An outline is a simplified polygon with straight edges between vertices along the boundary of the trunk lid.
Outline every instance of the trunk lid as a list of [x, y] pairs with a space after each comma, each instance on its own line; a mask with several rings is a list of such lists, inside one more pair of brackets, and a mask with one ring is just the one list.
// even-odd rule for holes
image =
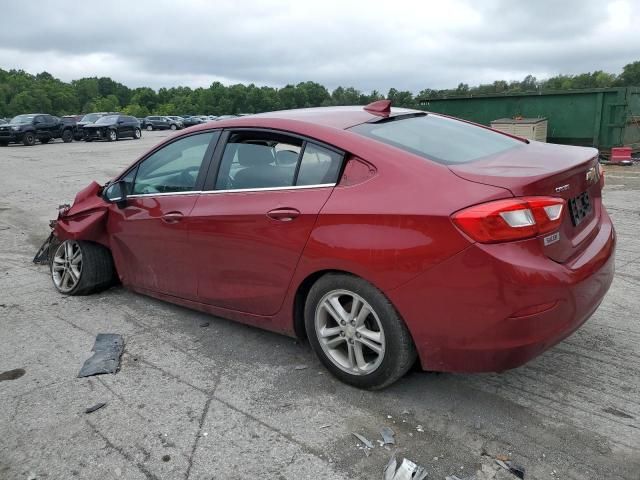
[[539, 238], [545, 254], [556, 262], [566, 262], [585, 248], [589, 241], [598, 232], [601, 208], [601, 193], [602, 183], [599, 179], [598, 170], [598, 150], [591, 148], [575, 147], [534, 142], [498, 154], [468, 163], [448, 166], [455, 175], [470, 181], [505, 188], [511, 191], [514, 196], [551, 196], [565, 199], [565, 210], [559, 231]]

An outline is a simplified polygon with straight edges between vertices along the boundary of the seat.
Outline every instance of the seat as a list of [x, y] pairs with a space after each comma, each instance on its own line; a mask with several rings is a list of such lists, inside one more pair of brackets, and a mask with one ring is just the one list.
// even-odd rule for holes
[[239, 165], [243, 168], [236, 173], [233, 180], [233, 187], [236, 189], [267, 188], [287, 186], [291, 186], [293, 178], [293, 172], [286, 168], [282, 168], [275, 165], [275, 157], [273, 148], [261, 145], [245, 143], [247, 144], [237, 144], [237, 157]]

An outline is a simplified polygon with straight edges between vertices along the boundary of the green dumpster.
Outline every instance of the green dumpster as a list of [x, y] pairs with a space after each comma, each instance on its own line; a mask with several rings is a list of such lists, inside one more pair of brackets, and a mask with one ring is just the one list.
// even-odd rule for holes
[[624, 146], [631, 146], [634, 152], [640, 151], [640, 88], [636, 87], [611, 88], [498, 94], [492, 95], [476, 95], [442, 98], [418, 98], [421, 109], [465, 119], [489, 126], [491, 121], [501, 118], [527, 117], [531, 118], [544, 117], [548, 119], [548, 142], [597, 147], [603, 155], [609, 155], [611, 147]]

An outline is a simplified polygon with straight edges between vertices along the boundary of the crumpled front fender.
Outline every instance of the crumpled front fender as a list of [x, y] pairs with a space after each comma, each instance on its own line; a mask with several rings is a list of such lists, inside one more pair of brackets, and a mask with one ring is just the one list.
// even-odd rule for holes
[[100, 195], [102, 188], [97, 182], [93, 181], [92, 183], [78, 193], [75, 198], [73, 205], [69, 208], [59, 210], [58, 218], [53, 228], [55, 236], [61, 240], [83, 240], [96, 242], [109, 247], [108, 236], [106, 230], [106, 226], [108, 215], [108, 209], [109, 205]]

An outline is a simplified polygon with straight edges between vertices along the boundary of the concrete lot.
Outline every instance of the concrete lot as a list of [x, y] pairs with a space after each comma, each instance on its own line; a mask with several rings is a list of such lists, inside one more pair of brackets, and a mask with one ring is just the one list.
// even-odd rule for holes
[[[363, 392], [340, 383], [325, 372], [307, 346], [287, 338], [177, 307], [117, 288], [90, 297], [63, 297], [54, 291], [46, 267], [33, 265], [30, 260], [48, 232], [47, 221], [55, 216], [57, 204], [68, 202], [91, 180], [105, 181], [168, 133], [145, 133], [141, 141], [132, 141], [15, 146], [0, 149], [0, 372], [24, 368], [24, 376], [0, 382], [0, 479], [249, 479], [378, 479], [392, 452], [377, 444], [379, 428], [390, 425], [396, 432], [397, 453], [425, 466], [432, 480], [452, 474], [467, 476], [496, 455], [507, 455], [527, 469], [526, 478], [593, 479], [640, 479], [640, 168], [608, 168], [605, 201], [619, 234], [616, 280], [599, 310], [576, 334], [526, 366], [503, 374], [469, 375], [432, 374], [415, 371], [384, 392]], [[76, 377], [99, 332], [121, 333], [127, 345], [119, 374], [80, 379]], [[358, 431], [376, 444], [368, 457], [351, 434]], [[83, 410], [101, 401], [108, 404], [88, 416]], [[496, 478], [516, 478], [502, 471]]]

